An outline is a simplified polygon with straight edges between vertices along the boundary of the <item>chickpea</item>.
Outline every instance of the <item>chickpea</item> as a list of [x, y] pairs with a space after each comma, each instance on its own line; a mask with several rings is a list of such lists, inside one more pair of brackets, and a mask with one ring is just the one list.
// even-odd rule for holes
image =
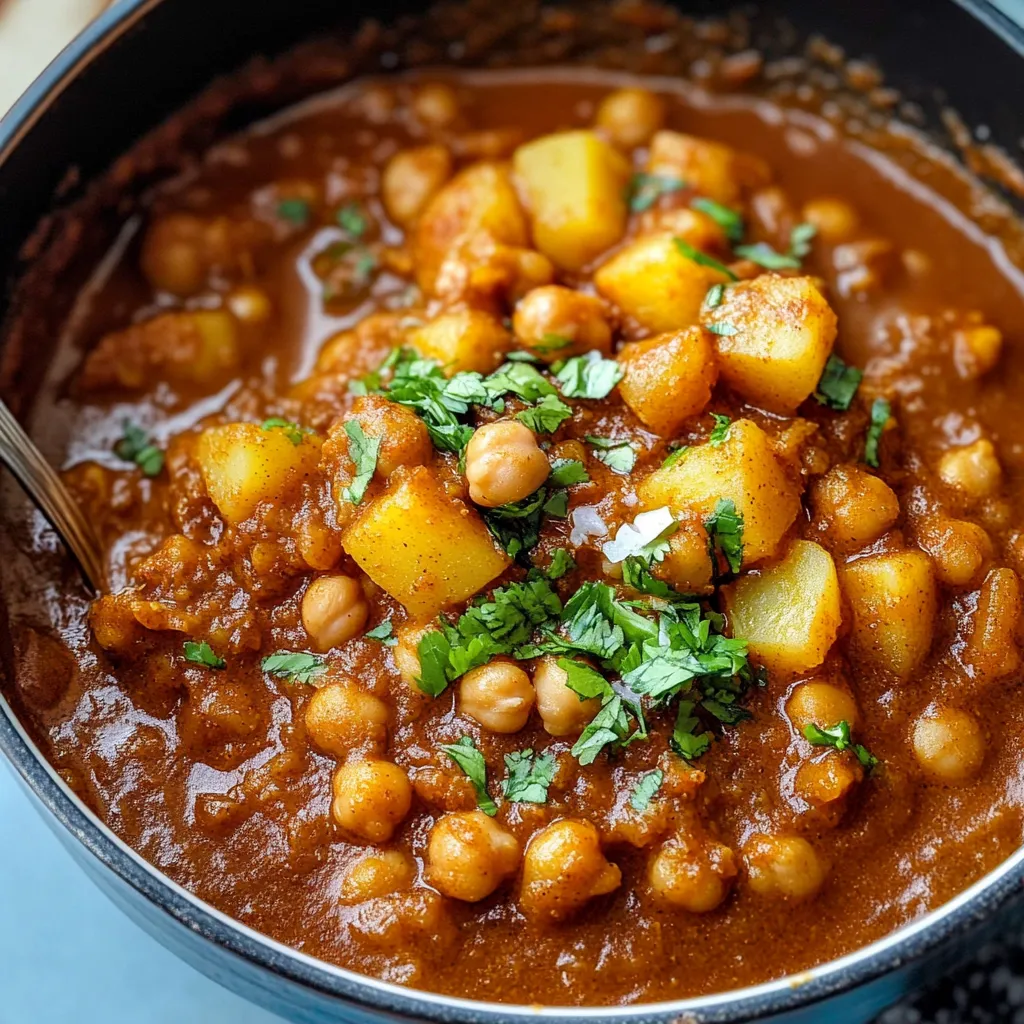
[[813, 897], [822, 887], [828, 872], [828, 866], [805, 839], [793, 836], [772, 836], [757, 833], [745, 844], [744, 853], [750, 888], [761, 895], [798, 901]]
[[523, 424], [513, 420], [503, 420], [484, 425], [475, 431], [466, 448], [465, 472], [471, 498], [475, 503], [487, 507], [495, 507], [518, 501], [534, 492], [544, 483], [550, 472], [550, 466], [532, 431]]
[[140, 258], [142, 272], [153, 288], [184, 298], [194, 295], [204, 287], [209, 269], [205, 251], [205, 234], [208, 226], [201, 218], [185, 213], [174, 213], [155, 220], [148, 229], [142, 243]]
[[397, 643], [392, 649], [392, 656], [403, 682], [416, 694], [424, 694], [416, 681], [421, 675], [422, 670], [418, 652], [418, 645], [430, 627], [422, 627], [418, 628], [405, 626], [399, 628], [396, 635]]
[[673, 236], [681, 238], [697, 249], [710, 253], [723, 252], [727, 246], [727, 239], [723, 228], [707, 214], [685, 207], [662, 209], [655, 207], [645, 212], [641, 219], [641, 229], [643, 233], [670, 232]]
[[585, 700], [567, 686], [567, 673], [558, 664], [556, 658], [548, 656], [541, 659], [534, 672], [533, 680], [536, 696], [537, 708], [546, 731], [553, 736], [579, 735], [600, 709], [600, 699], [594, 698]]
[[408, 854], [395, 850], [389, 850], [367, 855], [351, 866], [341, 880], [340, 897], [342, 903], [352, 905], [391, 894], [410, 887], [416, 876], [416, 865]]
[[445, 83], [435, 82], [425, 84], [418, 87], [412, 99], [412, 109], [416, 117], [426, 125], [437, 128], [449, 127], [459, 117], [459, 103], [454, 89]]
[[251, 325], [256, 325], [266, 322], [271, 316], [273, 309], [271, 301], [266, 292], [256, 286], [244, 285], [235, 288], [227, 294], [226, 301], [227, 308], [240, 322]]
[[662, 562], [653, 565], [653, 574], [667, 582], [681, 592], [688, 594], [710, 593], [712, 581], [712, 568], [708, 553], [708, 536], [706, 528], [698, 521], [683, 521], [669, 540], [669, 548]]
[[369, 608], [359, 581], [351, 577], [343, 575], [324, 575], [313, 580], [303, 596], [301, 610], [303, 626], [316, 647], [323, 652], [340, 646], [358, 635], [365, 625], [369, 614]]
[[960, 376], [965, 379], [972, 380], [982, 376], [994, 368], [999, 361], [1003, 345], [1003, 334], [997, 327], [985, 324], [978, 324], [958, 330], [954, 333], [953, 340], [954, 363]]
[[898, 499], [890, 487], [880, 478], [852, 465], [835, 466], [811, 487], [811, 502], [815, 520], [824, 527], [827, 538], [835, 545], [847, 549], [854, 550], [874, 541], [894, 525], [900, 514]]
[[825, 243], [833, 245], [848, 241], [859, 226], [859, 218], [855, 209], [848, 203], [840, 199], [829, 197], [823, 197], [806, 202], [802, 211], [802, 219], [806, 222], [813, 224], [817, 230], [817, 234]]
[[705, 913], [720, 905], [728, 894], [730, 886], [737, 873], [735, 855], [731, 849], [711, 840], [699, 840], [694, 837], [681, 835], [669, 839], [650, 862], [648, 869], [648, 879], [654, 893], [668, 903], [694, 913]]
[[516, 733], [525, 726], [535, 700], [535, 693], [528, 674], [513, 662], [501, 659], [471, 670], [462, 677], [459, 686], [459, 704], [461, 712], [472, 718], [485, 728], [497, 733]]
[[573, 819], [561, 819], [545, 827], [531, 839], [525, 852], [520, 903], [525, 914], [534, 919], [561, 920], [580, 908], [591, 898], [611, 892], [621, 884], [620, 868], [606, 859], [602, 851], [597, 830], [590, 822]]
[[794, 781], [794, 789], [798, 796], [811, 806], [822, 807], [837, 804], [844, 799], [863, 776], [863, 772], [844, 757], [831, 753], [818, 760], [807, 761], [798, 769]]
[[952, 449], [943, 454], [939, 464], [939, 475], [945, 483], [962, 491], [972, 500], [978, 500], [993, 495], [1001, 485], [1002, 472], [1000, 463], [993, 444], [988, 439], [980, 439], [972, 444]]
[[631, 149], [644, 144], [663, 126], [665, 118], [665, 105], [661, 98], [648, 90], [639, 88], [624, 88], [612, 92], [601, 101], [596, 114], [595, 125], [615, 145], [623, 149]]
[[926, 774], [944, 782], [959, 782], [967, 780], [977, 773], [985, 757], [985, 741], [977, 720], [967, 712], [951, 708], [932, 707], [919, 717], [913, 727], [912, 744], [915, 757]]
[[372, 843], [381, 843], [389, 840], [400, 822], [405, 818], [411, 807], [412, 787], [405, 772], [395, 764], [384, 760], [364, 760], [347, 763], [338, 768], [333, 778], [332, 815], [338, 826], [357, 839]]
[[357, 751], [378, 755], [383, 752], [387, 740], [388, 708], [380, 699], [359, 689], [350, 683], [334, 682], [319, 688], [313, 695], [306, 708], [305, 717], [306, 728], [313, 743], [325, 753], [342, 761]]
[[985, 564], [992, 559], [993, 551], [992, 541], [985, 529], [973, 522], [937, 515], [917, 524], [917, 543], [932, 558], [936, 574], [941, 582], [951, 587], [967, 587], [977, 580]]
[[448, 149], [441, 145], [427, 145], [400, 151], [390, 159], [383, 172], [381, 187], [382, 200], [389, 217], [397, 225], [407, 228], [416, 220], [430, 199], [451, 178], [453, 167], [452, 157]]
[[1022, 613], [1021, 583], [1016, 573], [1011, 568], [997, 568], [988, 573], [982, 586], [972, 623], [970, 636], [963, 655], [964, 662], [971, 667], [975, 683], [983, 684], [1009, 675], [1017, 670], [1022, 660], [1017, 639]]
[[400, 466], [416, 466], [430, 464], [433, 456], [433, 447], [426, 425], [414, 412], [379, 395], [368, 395], [357, 398], [353, 404], [351, 414], [359, 423], [367, 437], [377, 437], [381, 439], [375, 473], [386, 479]]
[[611, 346], [611, 330], [607, 321], [605, 307], [600, 299], [559, 285], [547, 285], [528, 291], [516, 307], [513, 319], [513, 331], [520, 342], [528, 349], [544, 360], [551, 362], [593, 350], [609, 354]]
[[520, 858], [520, 847], [516, 838], [480, 810], [444, 814], [432, 827], [428, 839], [426, 878], [443, 895], [468, 902], [476, 902], [490, 895], [504, 880], [515, 872]]
[[844, 720], [854, 729], [858, 716], [858, 710], [854, 698], [844, 690], [834, 684], [818, 680], [813, 680], [796, 685], [786, 704], [786, 712], [794, 729], [801, 733], [808, 723], [828, 728]]

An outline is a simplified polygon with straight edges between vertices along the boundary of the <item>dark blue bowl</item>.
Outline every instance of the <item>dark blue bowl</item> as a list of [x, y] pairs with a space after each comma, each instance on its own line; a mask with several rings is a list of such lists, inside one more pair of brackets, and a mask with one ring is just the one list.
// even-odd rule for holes
[[[819, 1020], [826, 1013], [839, 1022], [862, 1022], [973, 949], [1018, 912], [1024, 876], [1024, 849], [945, 906], [877, 943], [795, 977], [711, 997], [626, 1007], [574, 1009], [488, 1004], [411, 991], [328, 965], [276, 942], [231, 919], [172, 882], [118, 839], [57, 776], [0, 696], [0, 745], [50, 826], [87, 873], [125, 913], [198, 970], [249, 999], [296, 1022], [421, 1020], [502, 1024], [527, 1020], [681, 1024], [769, 1019], [789, 1022]], [[272, 54], [339, 18], [337, 0], [173, 0], [124, 0], [102, 16], [51, 65], [0, 123], [0, 278], [9, 288], [27, 269], [18, 254], [38, 222], [55, 207], [58, 190], [72, 166], [83, 183], [97, 176], [123, 151], [214, 77], [257, 53]], [[869, 2], [819, 6], [814, 0], [776, 0], [763, 6], [807, 31], [816, 30], [854, 52], [877, 56], [890, 82], [925, 100], [938, 87], [969, 123], [983, 123], [1012, 152], [1024, 128], [1018, 97], [1024, 96], [1024, 31], [985, 0], [919, 0], [897, 4]], [[353, 23], [365, 15], [385, 19], [416, 4], [349, 2], [343, 17]], [[75, 196], [62, 187], [61, 203]], [[680, 5], [707, 9], [708, 2]]]

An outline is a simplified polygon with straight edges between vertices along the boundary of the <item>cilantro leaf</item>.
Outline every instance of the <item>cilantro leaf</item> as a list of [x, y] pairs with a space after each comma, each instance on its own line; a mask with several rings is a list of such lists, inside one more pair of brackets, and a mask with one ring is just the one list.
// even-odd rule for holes
[[721, 262], [698, 249], [685, 240], [679, 237], [673, 237], [673, 244], [681, 255], [697, 264], [716, 270], [724, 275], [731, 281], [738, 280], [737, 275]]
[[510, 802], [543, 804], [547, 802], [548, 789], [554, 777], [555, 763], [554, 755], [547, 753], [535, 755], [531, 748], [504, 755], [507, 774], [503, 784], [503, 794], [506, 800]]
[[686, 187], [686, 182], [678, 177], [669, 175], [642, 173], [635, 173], [629, 183], [626, 197], [630, 211], [634, 213], [642, 213], [654, 205], [661, 196], [680, 191]]
[[186, 661], [216, 670], [223, 670], [226, 666], [225, 660], [216, 655], [210, 646], [206, 641], [199, 642], [185, 641], [183, 647], [183, 651]]
[[596, 448], [595, 457], [609, 467], [612, 471], [622, 475], [628, 475], [635, 466], [637, 455], [636, 451], [628, 441], [604, 438], [586, 434], [585, 440]]
[[512, 558], [524, 557], [538, 544], [540, 524], [548, 497], [547, 487], [542, 485], [538, 490], [517, 502], [481, 510], [485, 522], [492, 535]]
[[261, 430], [268, 431], [279, 429], [294, 446], [299, 446], [302, 442], [305, 435], [309, 432], [295, 423], [280, 417], [272, 417], [262, 421]]
[[677, 463], [688, 450], [691, 447], [687, 445], [679, 445], [663, 460], [661, 468], [667, 468]]
[[630, 797], [630, 804], [633, 809], [639, 812], [645, 811], [660, 788], [664, 778], [663, 770], [655, 768], [641, 776]]
[[158, 476], [164, 467], [165, 458], [162, 450], [153, 443], [141, 428], [124, 419], [122, 423], [123, 436], [114, 446], [115, 454], [125, 461], [134, 463], [142, 472], [144, 476], [152, 478]]
[[870, 423], [865, 442], [864, 461], [870, 466], [878, 468], [880, 464], [879, 459], [879, 447], [882, 435], [891, 415], [891, 405], [885, 398], [876, 398], [872, 405]]
[[863, 376], [862, 371], [845, 363], [837, 354], [831, 353], [823, 371], [814, 395], [815, 400], [829, 408], [841, 411], [849, 409]]
[[418, 659], [420, 663], [420, 674], [415, 680], [418, 687], [425, 693], [432, 697], [437, 697], [447, 688], [449, 681], [449, 665], [452, 651], [450, 641], [444, 632], [433, 630], [425, 633], [421, 638], [417, 646]]
[[706, 324], [705, 329], [714, 334], [719, 336], [728, 337], [734, 336], [739, 333], [739, 329], [730, 323], [722, 321]]
[[705, 753], [710, 747], [713, 737], [709, 731], [697, 732], [701, 723], [693, 714], [695, 705], [693, 701], [680, 700], [677, 710], [677, 716], [670, 744], [675, 753], [688, 762], [695, 761]]
[[803, 729], [803, 737], [813, 745], [824, 746], [830, 746], [841, 752], [850, 748], [868, 773], [880, 763], [878, 758], [862, 745], [853, 743], [851, 737], [851, 727], [847, 721], [843, 720], [830, 727], [822, 727], [810, 722]]
[[[606, 696], [599, 711], [583, 731], [570, 751], [582, 767], [591, 764], [606, 747], [617, 748], [625, 746], [634, 740], [646, 737], [646, 725], [638, 706], [627, 701], [612, 690], [610, 696]], [[630, 735], [630, 719], [636, 720], [636, 728]]]
[[580, 700], [600, 698], [602, 699], [614, 696], [614, 691], [609, 683], [600, 673], [583, 662], [567, 658], [559, 658], [558, 667], [565, 671], [567, 676], [565, 685], [579, 696]]
[[476, 793], [478, 806], [486, 815], [494, 817], [497, 812], [497, 806], [487, 791], [487, 775], [486, 764], [482, 754], [477, 748], [472, 738], [464, 735], [455, 744], [442, 745], [441, 749], [452, 759], [469, 779]]
[[285, 198], [278, 202], [276, 213], [279, 218], [298, 227], [305, 227], [309, 222], [311, 215], [310, 202], [300, 198]]
[[309, 684], [315, 678], [327, 670], [322, 658], [305, 652], [294, 652], [283, 650], [267, 656], [261, 660], [261, 670], [273, 677], [303, 684]]
[[724, 557], [731, 573], [739, 572], [743, 556], [743, 539], [744, 520], [742, 515], [737, 512], [734, 501], [730, 499], [719, 499], [712, 514], [705, 522], [709, 537], [709, 548], [713, 565], [717, 566], [718, 562], [717, 555], [719, 551]]
[[392, 620], [386, 620], [364, 634], [364, 639], [368, 639], [378, 641], [387, 646], [395, 646], [398, 639], [394, 636]]
[[672, 601], [681, 599], [685, 597], [667, 583], [653, 576], [650, 570], [650, 563], [641, 556], [631, 555], [625, 558], [622, 563], [622, 578], [624, 584], [640, 592], [666, 600]]
[[353, 418], [345, 422], [344, 429], [349, 439], [348, 447], [349, 455], [355, 465], [356, 473], [351, 482], [343, 489], [342, 497], [353, 504], [359, 504], [362, 500], [375, 472], [382, 440], [380, 436], [367, 438], [358, 420]]
[[709, 443], [716, 446], [721, 444], [728, 439], [731, 422], [731, 418], [725, 414], [712, 413], [715, 421], [715, 425], [709, 437]]
[[543, 512], [550, 516], [558, 518], [566, 518], [568, 511], [568, 495], [566, 491], [562, 490], [557, 490], [552, 493], [543, 506]]
[[357, 240], [362, 238], [369, 226], [369, 221], [361, 205], [357, 202], [353, 201], [340, 208], [336, 215], [336, 222], [348, 235]]
[[760, 242], [750, 245], [738, 245], [733, 249], [736, 255], [769, 270], [800, 269], [801, 265], [800, 259], [792, 255], [779, 253], [772, 246], [765, 242]]
[[553, 433], [564, 422], [572, 417], [572, 408], [556, 396], [548, 394], [544, 396], [536, 406], [523, 410], [516, 414], [516, 419], [523, 423], [536, 433]]
[[557, 390], [540, 372], [536, 367], [529, 363], [518, 361], [513, 361], [505, 363], [484, 380], [484, 386], [492, 397], [496, 398], [506, 393], [514, 394], [525, 402], [533, 404], [548, 396], [557, 396]]
[[571, 358], [565, 361], [555, 375], [564, 396], [573, 398], [592, 399], [596, 400], [605, 398], [621, 380], [623, 373], [622, 367], [616, 360], [603, 358], [598, 352], [593, 351], [584, 355]]
[[553, 460], [550, 481], [553, 485], [565, 487], [590, 482], [590, 477], [582, 461], [574, 459], [562, 459]]
[[614, 539], [603, 544], [601, 550], [610, 563], [620, 563], [630, 556], [640, 557], [648, 564], [663, 559], [668, 550], [670, 537], [678, 530], [679, 525], [668, 506], [638, 514], [632, 524], [622, 524], [616, 532]]
[[721, 228], [730, 242], [737, 242], [742, 239], [744, 232], [744, 223], [742, 215], [737, 211], [710, 198], [698, 197], [690, 201], [691, 208], [703, 213], [716, 222]]
[[553, 553], [551, 562], [546, 572], [548, 579], [555, 580], [560, 578], [565, 575], [576, 567], [576, 563], [566, 548], [558, 548]]
[[801, 260], [811, 253], [811, 242], [817, 234], [816, 226], [807, 222], [803, 222], [794, 226], [790, 233], [789, 255], [797, 259]]
[[702, 304], [705, 309], [714, 309], [721, 305], [724, 299], [725, 287], [723, 283], [718, 283], [711, 286], [706, 294]]
[[568, 347], [573, 344], [573, 339], [554, 333], [548, 332], [543, 335], [540, 343], [532, 346], [535, 351], [542, 353], [547, 353], [560, 350]]

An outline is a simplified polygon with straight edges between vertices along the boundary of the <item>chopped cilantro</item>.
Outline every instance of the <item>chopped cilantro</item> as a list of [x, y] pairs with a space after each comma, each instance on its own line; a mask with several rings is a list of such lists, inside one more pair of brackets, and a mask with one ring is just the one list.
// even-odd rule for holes
[[554, 755], [547, 753], [535, 755], [531, 748], [504, 755], [507, 774], [503, 784], [503, 794], [506, 800], [510, 802], [543, 804], [547, 802], [548, 789], [554, 777], [555, 765]]
[[219, 671], [227, 666], [225, 660], [216, 655], [210, 646], [206, 641], [199, 642], [185, 641], [183, 647], [183, 651], [186, 661]]
[[553, 580], [557, 580], [565, 575], [576, 567], [576, 563], [567, 549], [563, 548], [558, 548], [553, 552], [551, 562], [546, 571], [548, 579]]
[[604, 399], [622, 379], [623, 369], [616, 360], [603, 358], [598, 352], [593, 351], [584, 355], [571, 358], [565, 361], [555, 374], [564, 396], [572, 398], [593, 399]]
[[553, 461], [551, 470], [550, 483], [560, 487], [565, 487], [590, 482], [590, 477], [582, 461], [574, 459], [561, 458]]
[[566, 518], [568, 511], [568, 493], [563, 490], [559, 490], [552, 493], [543, 506], [543, 512], [548, 515], [558, 518]]
[[339, 209], [336, 215], [336, 222], [348, 235], [357, 240], [362, 238], [369, 226], [369, 221], [361, 205], [357, 202], [350, 202]]
[[724, 264], [693, 246], [685, 240], [679, 237], [673, 237], [673, 243], [680, 254], [698, 264], [716, 270], [724, 275], [731, 281], [738, 280], [737, 276]]
[[636, 173], [631, 178], [627, 192], [627, 202], [632, 213], [641, 213], [652, 207], [662, 196], [682, 190], [686, 187], [686, 182], [676, 176], [644, 173]]
[[801, 265], [800, 259], [792, 255], [779, 253], [772, 246], [765, 242], [760, 242], [750, 245], [738, 245], [733, 249], [736, 255], [769, 270], [800, 269]]
[[851, 749], [862, 766], [870, 773], [879, 763], [879, 759], [862, 745], [852, 743], [851, 734], [851, 728], [848, 722], [843, 720], [830, 727], [822, 727], [810, 722], [803, 729], [803, 737], [813, 745], [834, 747], [837, 751], [841, 752], [847, 749]]
[[645, 811], [660, 788], [664, 779], [664, 772], [660, 769], [655, 769], [645, 773], [634, 788], [630, 797], [630, 804], [633, 809], [639, 812]]
[[742, 515], [737, 512], [734, 501], [730, 499], [719, 499], [712, 514], [704, 523], [709, 536], [709, 548], [713, 565], [717, 569], [719, 552], [724, 556], [730, 572], [735, 573], [739, 572], [743, 556], [743, 539], [744, 520]]
[[374, 640], [380, 642], [386, 646], [395, 646], [397, 643], [397, 639], [394, 635], [392, 620], [386, 620], [376, 627], [368, 631], [364, 635], [364, 639]]
[[653, 576], [650, 570], [651, 563], [646, 559], [640, 556], [631, 555], [626, 557], [622, 563], [622, 578], [624, 584], [640, 592], [666, 600], [674, 601], [684, 599], [684, 595], [678, 592], [667, 583]]
[[813, 397], [820, 403], [829, 408], [841, 411], [849, 409], [863, 376], [862, 371], [845, 363], [837, 354], [833, 353], [829, 356]]
[[[532, 404], [536, 403], [546, 396], [557, 396], [557, 390], [540, 372], [533, 364], [520, 361], [513, 361], [505, 363], [483, 381], [484, 389], [494, 399], [506, 393], [514, 394], [525, 402]], [[484, 401], [476, 404], [488, 404]]]
[[742, 239], [744, 232], [744, 222], [742, 216], [739, 212], [712, 199], [698, 196], [689, 203], [692, 208], [707, 215], [720, 226], [730, 242], [737, 242]]
[[493, 817], [497, 812], [497, 806], [487, 791], [487, 775], [486, 764], [482, 754], [477, 748], [472, 738], [464, 735], [454, 744], [440, 747], [458, 766], [469, 779], [476, 793], [478, 807], [486, 814]]
[[134, 463], [146, 477], [152, 478], [158, 476], [164, 467], [165, 459], [163, 451], [153, 443], [142, 429], [127, 419], [122, 421], [123, 436], [114, 446], [115, 454], [125, 461]]
[[564, 402], [554, 395], [544, 395], [536, 406], [523, 410], [516, 414], [516, 418], [536, 433], [553, 433], [564, 422], [572, 417], [572, 409]]
[[721, 305], [724, 299], [725, 287], [723, 283], [718, 283], [711, 286], [705, 296], [703, 302], [703, 306], [707, 309], [714, 309]]
[[875, 468], [879, 468], [879, 447], [882, 435], [891, 415], [890, 403], [885, 398], [876, 398], [872, 405], [870, 423], [865, 441], [864, 460], [868, 465]]
[[739, 333], [739, 329], [732, 324], [724, 321], [722, 322], [716, 322], [705, 325], [705, 329], [714, 334], [719, 336], [730, 337]]
[[422, 691], [432, 697], [437, 697], [446, 689], [450, 681], [449, 668], [452, 651], [450, 642], [444, 632], [433, 630], [425, 633], [418, 643], [417, 651], [420, 664], [420, 674], [415, 681]]
[[583, 662], [566, 658], [559, 658], [558, 665], [567, 675], [565, 685], [579, 696], [580, 700], [609, 698], [614, 695], [614, 691], [606, 679], [597, 671]]
[[261, 659], [261, 667], [264, 672], [274, 677], [302, 684], [310, 684], [314, 678], [326, 671], [326, 666], [320, 657], [307, 653], [282, 650]]
[[278, 218], [300, 227], [304, 227], [309, 223], [311, 216], [311, 207], [309, 202], [300, 198], [285, 198], [278, 203], [276, 211]]
[[731, 418], [725, 414], [712, 413], [713, 417], [715, 421], [715, 425], [709, 437], [709, 443], [716, 446], [725, 442], [729, 436], [731, 422]]
[[678, 703], [676, 720], [670, 744], [675, 753], [689, 762], [699, 759], [710, 747], [713, 737], [712, 733], [706, 730], [698, 732], [701, 727], [700, 720], [694, 715], [695, 703], [690, 700], [682, 700]]
[[614, 472], [621, 475], [628, 475], [634, 468], [637, 456], [636, 451], [630, 443], [624, 440], [603, 438], [586, 434], [585, 441], [595, 447], [595, 457], [606, 465]]
[[793, 226], [790, 235], [789, 255], [797, 259], [801, 260], [811, 253], [811, 242], [817, 234], [816, 226], [806, 221]]
[[[604, 748], [618, 749], [626, 746], [635, 740], [647, 738], [646, 724], [639, 706], [626, 700], [609, 688], [611, 694], [604, 697], [600, 710], [583, 731], [570, 752], [582, 766], [592, 764]], [[631, 732], [631, 721], [636, 723]]]
[[348, 447], [349, 455], [355, 466], [356, 473], [352, 480], [343, 490], [342, 495], [344, 499], [354, 504], [360, 503], [375, 472], [382, 438], [378, 436], [368, 438], [358, 420], [350, 419], [344, 423], [344, 429], [349, 439]]
[[280, 417], [272, 417], [263, 421], [260, 428], [264, 431], [279, 429], [292, 444], [296, 446], [301, 444], [305, 435], [309, 432], [295, 423]]
[[689, 449], [689, 445], [679, 445], [664, 459], [661, 468], [668, 468], [676, 464]]
[[540, 525], [548, 498], [547, 486], [543, 486], [520, 501], [482, 510], [483, 518], [491, 533], [508, 554], [514, 558], [524, 556], [535, 547], [539, 540]]
[[608, 562], [619, 563], [631, 556], [642, 558], [648, 565], [655, 561], [661, 562], [668, 550], [670, 537], [678, 530], [679, 525], [667, 506], [638, 514], [632, 524], [626, 523], [619, 527], [613, 540], [603, 543], [602, 550]]
[[547, 353], [560, 350], [568, 347], [573, 344], [573, 339], [554, 333], [548, 332], [543, 335], [540, 343], [533, 346], [536, 352]]

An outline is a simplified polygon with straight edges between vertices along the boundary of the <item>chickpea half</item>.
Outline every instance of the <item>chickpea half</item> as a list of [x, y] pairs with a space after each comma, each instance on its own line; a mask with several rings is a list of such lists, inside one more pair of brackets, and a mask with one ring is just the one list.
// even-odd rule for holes
[[521, 500], [537, 490], [550, 474], [550, 466], [546, 456], [540, 449], [532, 431], [523, 424], [513, 420], [503, 420], [482, 426], [475, 431], [466, 449], [465, 472], [471, 499], [480, 506], [495, 507]]
[[387, 842], [410, 810], [412, 799], [412, 786], [405, 772], [395, 764], [384, 760], [363, 760], [342, 765], [335, 773], [332, 785], [333, 794], [332, 815], [338, 826], [357, 839], [372, 843]]
[[600, 709], [600, 700], [596, 698], [584, 700], [566, 685], [568, 677], [566, 671], [558, 665], [557, 659], [549, 656], [541, 659], [534, 672], [533, 682], [536, 696], [537, 708], [546, 731], [553, 736], [579, 735]]
[[340, 760], [345, 760], [352, 754], [358, 752], [378, 755], [383, 752], [387, 740], [388, 708], [381, 700], [349, 683], [334, 682], [322, 687], [315, 692], [306, 707], [305, 720], [307, 730], [312, 741], [323, 752]]
[[807, 840], [794, 836], [772, 836], [757, 833], [746, 844], [743, 850], [750, 888], [760, 895], [799, 901], [811, 898], [820, 890], [827, 876], [828, 866]]
[[445, 896], [468, 902], [476, 902], [488, 896], [515, 871], [520, 859], [520, 847], [516, 838], [480, 810], [445, 814], [433, 825], [428, 838], [426, 879]]
[[525, 726], [535, 700], [535, 693], [528, 674], [512, 661], [497, 659], [489, 663], [471, 670], [462, 677], [459, 684], [459, 705], [461, 712], [472, 718], [485, 728], [497, 733], [516, 733]]
[[342, 645], [359, 634], [365, 625], [369, 614], [369, 609], [359, 580], [343, 575], [325, 575], [315, 578], [307, 589], [302, 599], [301, 614], [304, 628], [317, 648], [323, 652]]

